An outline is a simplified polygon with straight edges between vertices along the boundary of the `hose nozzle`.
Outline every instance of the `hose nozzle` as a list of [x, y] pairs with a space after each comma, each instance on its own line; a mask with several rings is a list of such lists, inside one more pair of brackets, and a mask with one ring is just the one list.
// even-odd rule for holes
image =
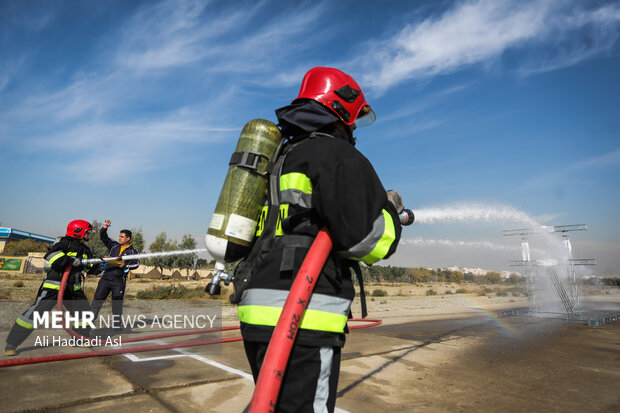
[[225, 272], [225, 265], [218, 261], [215, 265], [215, 269], [214, 274], [210, 283], [208, 283], [204, 290], [211, 295], [221, 295], [221, 288], [220, 283], [223, 281], [225, 285], [229, 285], [232, 279], [232, 274]]
[[406, 226], [410, 225], [414, 223], [415, 217], [413, 211], [409, 209], [403, 209], [403, 211], [399, 214], [399, 218], [402, 225]]

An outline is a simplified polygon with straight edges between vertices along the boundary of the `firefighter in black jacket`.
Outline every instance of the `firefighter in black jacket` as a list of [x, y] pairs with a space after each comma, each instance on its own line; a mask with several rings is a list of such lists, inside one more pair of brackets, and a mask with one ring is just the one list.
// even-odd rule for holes
[[[94, 295], [91, 309], [96, 320], [101, 307], [111, 292], [112, 299], [113, 324], [117, 330], [122, 330], [122, 309], [128, 271], [138, 268], [139, 264], [139, 260], [124, 260], [108, 262], [101, 277]], [[120, 230], [118, 242], [111, 240], [107, 234], [107, 229], [111, 224], [111, 220], [105, 220], [100, 230], [100, 239], [109, 250], [109, 256], [116, 257], [139, 254], [138, 252], [131, 244], [132, 231], [126, 229]]]
[[334, 411], [341, 355], [351, 303], [355, 295], [352, 279], [352, 268], [359, 274], [359, 261], [369, 265], [388, 257], [396, 250], [402, 228], [398, 216], [403, 208], [399, 195], [392, 191], [388, 196], [371, 164], [355, 147], [353, 132], [360, 124], [374, 122], [375, 117], [360, 88], [353, 78], [337, 69], [318, 67], [309, 71], [304, 77], [299, 95], [290, 105], [276, 110], [279, 126], [288, 140], [283, 150], [286, 156], [279, 179], [279, 216], [273, 229], [269, 227], [269, 213], [262, 213], [257, 232], [258, 238], [252, 248], [262, 248], [262, 253], [249, 255], [255, 262], [242, 264], [255, 269], [245, 290], [236, 299], [246, 353], [256, 381], [271, 336], [295, 276], [315, 236], [324, 225], [328, 228], [333, 240], [333, 249], [322, 271], [302, 321], [283, 381], [276, 411], [297, 412]]
[[[92, 257], [92, 252], [85, 242], [89, 239], [90, 233], [93, 228], [89, 222], [82, 220], [74, 220], [68, 224], [65, 236], [58, 239], [48, 250], [45, 256], [48, 272], [39, 289], [34, 304], [17, 318], [6, 340], [5, 356], [15, 356], [17, 347], [30, 335], [34, 327], [34, 313], [36, 312], [40, 314], [50, 310], [56, 306], [60, 286], [63, 275], [67, 267], [71, 266], [63, 297], [63, 303], [69, 313], [90, 311], [90, 307], [87, 299], [82, 289], [82, 271], [86, 271], [90, 274], [96, 274], [100, 272], [98, 264], [85, 266], [81, 264], [81, 259], [87, 259]], [[90, 327], [79, 322], [73, 325], [75, 331], [85, 337], [89, 335]]]

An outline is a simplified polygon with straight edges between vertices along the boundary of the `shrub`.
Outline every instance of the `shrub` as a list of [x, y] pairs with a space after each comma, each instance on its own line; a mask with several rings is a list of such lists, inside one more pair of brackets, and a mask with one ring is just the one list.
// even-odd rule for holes
[[426, 291], [426, 295], [428, 296], [432, 296], [437, 295], [437, 292], [435, 290], [431, 288]]
[[374, 291], [373, 289], [372, 296], [375, 297], [384, 297], [388, 295], [387, 292], [387, 291], [380, 289], [375, 289]]
[[446, 295], [450, 295], [454, 293], [450, 290], [446, 290], [445, 293]]
[[508, 296], [508, 292], [504, 290], [499, 290], [501, 291], [496, 292], [496, 295], [500, 297], [503, 297]]
[[460, 288], [456, 290], [456, 294], [464, 294], [468, 293], [468, 290], [464, 288]]
[[208, 298], [207, 294], [201, 286], [190, 289], [180, 284], [171, 284], [173, 285], [161, 286], [153, 286], [148, 289], [138, 291], [135, 295], [137, 299], [203, 299]]

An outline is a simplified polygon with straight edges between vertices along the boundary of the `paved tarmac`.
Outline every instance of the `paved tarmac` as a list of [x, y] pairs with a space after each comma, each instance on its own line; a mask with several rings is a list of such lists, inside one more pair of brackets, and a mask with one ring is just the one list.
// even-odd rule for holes
[[[572, 412], [620, 412], [620, 322], [592, 328], [581, 322], [569, 322], [561, 318], [541, 318], [530, 315], [519, 315], [496, 319], [474, 311], [458, 313], [411, 317], [404, 312], [388, 314], [381, 326], [352, 331], [343, 352], [337, 407], [339, 412], [486, 412], [509, 411]], [[195, 347], [0, 368], [0, 410], [4, 412], [30, 411], [93, 412], [241, 412], [250, 401], [254, 387], [241, 342], [220, 345]], [[64, 353], [90, 352], [90, 349], [40, 347], [32, 345], [37, 336], [33, 334], [21, 349], [18, 358]], [[204, 336], [162, 339], [152, 344], [214, 338], [213, 334]], [[225, 337], [238, 335], [238, 331], [223, 333]], [[49, 331], [37, 331], [38, 335], [51, 335]], [[0, 337], [3, 341], [7, 333], [2, 332]]]

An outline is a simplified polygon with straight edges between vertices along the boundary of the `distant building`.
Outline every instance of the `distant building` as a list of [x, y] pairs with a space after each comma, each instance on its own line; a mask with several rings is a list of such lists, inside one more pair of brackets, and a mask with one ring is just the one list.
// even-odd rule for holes
[[32, 239], [36, 241], [50, 244], [54, 242], [55, 238], [45, 236], [28, 232], [7, 227], [0, 227], [0, 253], [4, 251], [4, 247], [8, 241], [17, 240]]

